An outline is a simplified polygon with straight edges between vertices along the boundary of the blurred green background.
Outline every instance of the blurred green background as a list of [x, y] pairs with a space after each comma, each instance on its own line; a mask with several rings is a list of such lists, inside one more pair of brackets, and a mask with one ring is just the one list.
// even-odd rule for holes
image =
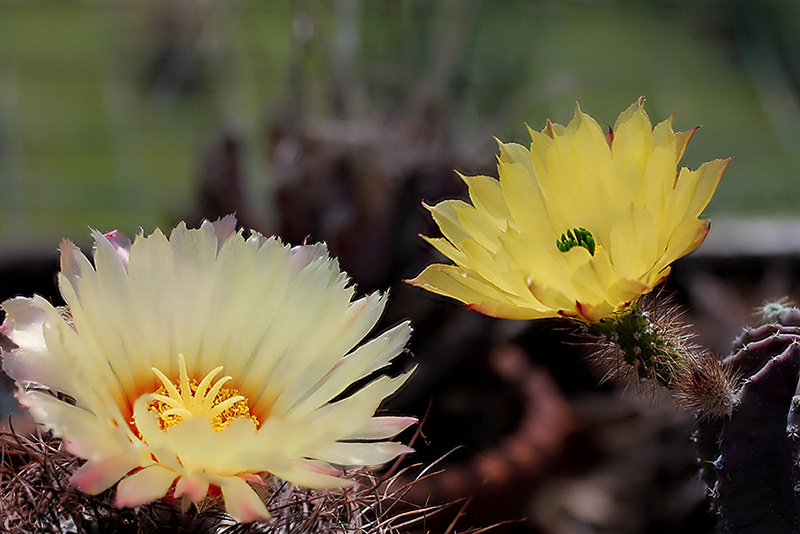
[[150, 1], [0, 1], [0, 253], [16, 247], [52, 249], [63, 235], [87, 244], [88, 226], [129, 232], [167, 225], [198, 210], [198, 194], [209, 147], [222, 132], [237, 138], [243, 196], [256, 224], [266, 231], [274, 229], [274, 174], [269, 132], [276, 120], [349, 121], [356, 129], [365, 121], [377, 129], [394, 130], [433, 93], [441, 132], [458, 163], [491, 169], [495, 148], [491, 136], [526, 143], [525, 122], [540, 129], [546, 118], [566, 124], [577, 102], [602, 124], [612, 125], [618, 113], [643, 94], [654, 123], [677, 111], [676, 130], [702, 125], [683, 162], [691, 167], [717, 157], [735, 157], [708, 212], [713, 216], [792, 216], [800, 203], [799, 172], [800, 108], [797, 97], [800, 80], [800, 8], [796, 2], [448, 1], [269, 1], [257, 0], [160, 2]]

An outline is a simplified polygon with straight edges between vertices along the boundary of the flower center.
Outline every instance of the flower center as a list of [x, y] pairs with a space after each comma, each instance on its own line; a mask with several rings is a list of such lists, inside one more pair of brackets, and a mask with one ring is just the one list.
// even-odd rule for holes
[[602, 250], [601, 246], [596, 244], [591, 232], [582, 227], [578, 227], [561, 234], [561, 238], [556, 240], [556, 247], [562, 252], [566, 252], [577, 246], [585, 248], [593, 256], [596, 251]]
[[252, 419], [256, 426], [260, 426], [258, 419], [251, 414], [247, 400], [237, 389], [223, 387], [230, 380], [232, 376], [224, 376], [212, 384], [213, 379], [223, 370], [222, 366], [217, 367], [204, 376], [200, 381], [189, 379], [184, 356], [179, 354], [180, 369], [178, 383], [174, 383], [160, 370], [154, 367], [151, 369], [163, 384], [150, 396], [153, 400], [148, 405], [149, 410], [158, 414], [162, 430], [181, 423], [185, 419], [202, 415], [208, 419], [216, 431], [221, 431], [234, 420], [243, 417]]

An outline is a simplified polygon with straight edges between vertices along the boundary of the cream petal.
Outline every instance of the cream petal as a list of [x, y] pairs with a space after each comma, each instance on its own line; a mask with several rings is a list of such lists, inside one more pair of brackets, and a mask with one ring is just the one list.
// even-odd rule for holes
[[[127, 407], [127, 398], [118, 379], [104, 358], [102, 352], [85, 343], [86, 338], [82, 337], [62, 320], [54, 317], [43, 331], [48, 350], [52, 357], [73, 381], [74, 388], [64, 392], [74, 399], [78, 407], [91, 411], [98, 415], [105, 414], [122, 424], [127, 420], [129, 414], [121, 412], [120, 407]], [[49, 386], [49, 382], [42, 385]]]
[[225, 503], [226, 511], [238, 521], [242, 523], [248, 523], [259, 520], [266, 520], [270, 518], [270, 515], [262, 501], [251, 487], [242, 479], [238, 477], [222, 477], [211, 480], [213, 483], [219, 486], [222, 492]]
[[306, 268], [310, 265], [321, 261], [325, 261], [328, 257], [328, 251], [327, 246], [323, 243], [316, 243], [312, 244], [296, 246], [291, 249], [291, 263], [295, 273]]
[[373, 417], [369, 420], [357, 430], [343, 437], [342, 440], [379, 440], [392, 438], [409, 427], [418, 423], [418, 419], [414, 417], [380, 416], [382, 417]]
[[220, 218], [212, 223], [213, 228], [218, 241], [218, 250], [221, 249], [226, 240], [236, 231], [237, 220], [235, 214], [229, 214]]
[[73, 405], [66, 403], [47, 393], [39, 391], [19, 391], [18, 397], [21, 404], [28, 408], [35, 421], [49, 429], [57, 436], [65, 440], [66, 446], [70, 453], [83, 458], [90, 458], [110, 456], [121, 450], [119, 437], [111, 420], [102, 420], [93, 413]]
[[298, 436], [298, 456], [304, 456], [308, 458], [315, 458], [318, 451], [325, 449], [329, 444], [357, 431], [375, 412], [382, 401], [397, 391], [410, 376], [414, 369], [393, 378], [386, 376], [380, 377], [352, 395], [334, 403], [326, 405], [314, 411], [306, 420], [309, 427], [305, 436]]
[[[286, 293], [289, 289], [291, 250], [274, 239], [265, 242], [258, 248], [254, 250], [256, 257], [253, 272], [263, 273], [252, 280], [240, 279], [238, 283], [247, 297], [239, 302], [231, 299], [222, 332], [231, 332], [225, 337], [227, 344], [226, 354], [232, 355], [226, 359], [225, 371], [237, 377], [245, 376], [250, 378], [241, 385], [255, 389], [261, 386], [260, 377], [255, 366], [256, 362], [264, 362], [262, 350], [269, 345], [263, 342], [270, 339], [277, 326], [276, 318], [281, 314], [282, 303], [292, 298]], [[271, 365], [264, 365], [259, 372], [268, 373]], [[251, 246], [255, 245], [254, 241], [248, 240], [246, 245]]]
[[[298, 353], [306, 354], [305, 358], [296, 357], [293, 373], [282, 384], [283, 391], [277, 397], [272, 407], [273, 413], [280, 413], [294, 405], [301, 399], [308, 396], [324, 378], [330, 374], [342, 361], [342, 355], [349, 351], [374, 327], [381, 315], [385, 306], [386, 298], [377, 292], [368, 297], [349, 303], [351, 297], [349, 293], [345, 294], [340, 304], [347, 308], [340, 314], [335, 306], [325, 304], [320, 311], [323, 319], [316, 322], [319, 326], [317, 336], [313, 336], [313, 343], [304, 344], [298, 348]], [[378, 358], [375, 365], [384, 366], [383, 358]], [[263, 383], [269, 383], [266, 376]]]
[[[256, 380], [261, 381], [262, 397], [267, 404], [274, 402], [284, 389], [301, 375], [309, 363], [314, 361], [329, 347], [328, 340], [335, 339], [335, 332], [346, 312], [349, 301], [353, 293], [353, 287], [345, 288], [346, 279], [325, 280], [331, 263], [312, 264], [299, 272], [290, 289], [290, 294], [294, 302], [303, 302], [304, 306], [286, 306], [283, 313], [276, 318], [270, 338], [264, 340], [259, 357], [251, 367], [249, 381]], [[314, 337], [304, 334], [314, 330]], [[256, 407], [257, 414], [262, 410]]]
[[354, 481], [341, 477], [344, 473], [335, 470], [328, 466], [324, 466], [319, 462], [308, 460], [297, 460], [287, 464], [283, 463], [280, 465], [270, 465], [269, 471], [280, 478], [291, 482], [299, 486], [311, 488], [326, 489], [332, 489], [351, 486], [354, 485]]
[[207, 273], [211, 271], [219, 248], [219, 242], [213, 224], [204, 220], [199, 229], [188, 229], [185, 223], [181, 222], [174, 228], [169, 237], [169, 242], [173, 251], [177, 270], [187, 273]]
[[193, 502], [200, 503], [207, 495], [209, 488], [209, 481], [203, 478], [196, 476], [183, 476], [177, 481], [174, 493], [174, 498], [179, 498], [185, 495]]
[[7, 375], [19, 383], [33, 382], [47, 385], [56, 390], [70, 394], [74, 393], [78, 389], [66, 367], [60, 362], [54, 359], [48, 350], [44, 335], [44, 328], [54, 321], [64, 322], [56, 310], [40, 296], [29, 298], [18, 297], [5, 301], [2, 306], [6, 314], [4, 323], [6, 335], [19, 347], [11, 352], [3, 352], [3, 369]]
[[154, 464], [144, 468], [120, 481], [117, 487], [115, 502], [116, 508], [134, 508], [152, 502], [165, 496], [178, 475], [175, 472], [160, 465]]
[[379, 443], [335, 442], [315, 455], [319, 459], [334, 464], [341, 465], [380, 466], [404, 454], [412, 453], [413, 449], [401, 443], [384, 441]]
[[77, 289], [77, 285], [80, 278], [87, 274], [91, 276], [95, 270], [89, 261], [74, 243], [65, 239], [60, 243], [60, 273]]
[[206, 328], [201, 332], [202, 339], [197, 353], [187, 362], [190, 375], [202, 375], [210, 369], [222, 365], [227, 346], [240, 328], [242, 316], [257, 305], [257, 295], [252, 281], [262, 276], [257, 260], [257, 251], [248, 245], [240, 235], [232, 235], [221, 244], [207, 283], [211, 289], [209, 293], [210, 303], [205, 316], [196, 318], [198, 323], [214, 325], [214, 328]]
[[283, 407], [277, 404], [272, 408], [272, 413], [277, 416], [290, 416], [294, 417], [303, 416], [310, 413], [341, 393], [356, 381], [387, 365], [402, 352], [411, 335], [412, 330], [409, 322], [404, 322], [363, 345], [342, 359], [338, 366], [319, 382], [308, 387], [306, 396], [295, 405]]
[[125, 234], [117, 230], [113, 230], [102, 235], [104, 236], [114, 248], [124, 268], [127, 270], [128, 263], [130, 255], [131, 241]]
[[[135, 315], [128, 313], [132, 307], [127, 272], [112, 244], [99, 232], [93, 231], [95, 242], [95, 252], [94, 259], [96, 274], [98, 296], [102, 295], [103, 307], [97, 309], [105, 313], [104, 322], [92, 324], [98, 325], [111, 336], [116, 336], [115, 348], [107, 347], [107, 351], [116, 350], [121, 352], [106, 355], [116, 376], [118, 376], [129, 397], [133, 398], [144, 378], [148, 383], [151, 375], [149, 365], [133, 355], [138, 353], [138, 346], [142, 330]], [[81, 325], [84, 329], [89, 325]], [[109, 355], [116, 356], [108, 359]]]
[[92, 495], [96, 495], [108, 489], [133, 469], [139, 467], [138, 463], [125, 454], [118, 454], [113, 456], [95, 460], [90, 460], [78, 469], [70, 478], [70, 483], [83, 492]]
[[129, 369], [129, 365], [123, 362], [114, 369], [110, 361], [124, 359], [125, 353], [120, 338], [109, 329], [103, 328], [104, 319], [99, 323], [91, 322], [105, 315], [103, 310], [93, 303], [91, 298], [86, 299], [89, 312], [77, 300], [77, 294], [72, 286], [63, 275], [59, 274], [61, 285], [61, 293], [70, 305], [70, 313], [77, 332], [72, 333], [60, 325], [44, 332], [50, 353], [64, 365], [74, 365], [73, 375], [82, 374], [87, 383], [104, 397], [112, 397], [117, 406], [124, 406], [127, 400], [127, 392], [133, 388], [133, 378], [130, 373], [124, 374], [124, 369]]
[[[142, 332], [147, 332], [147, 335], [140, 336], [137, 345], [137, 358], [142, 366], [148, 368], [155, 366], [165, 372], [177, 372], [176, 340], [171, 318], [173, 304], [164, 305], [174, 299], [175, 284], [170, 274], [174, 269], [173, 254], [166, 236], [158, 230], [147, 236], [138, 236], [132, 244], [128, 270], [131, 301], [130, 317], [135, 317]], [[150, 387], [157, 387], [155, 377], [150, 373]], [[141, 383], [144, 390], [146, 384]]]
[[[165, 437], [163, 445], [169, 447], [171, 454], [178, 458], [184, 472], [191, 475], [206, 473], [210, 475], [229, 476], [244, 472], [257, 472], [263, 469], [253, 459], [251, 453], [256, 444], [256, 428], [252, 420], [244, 418], [236, 419], [220, 432], [215, 431], [208, 421], [202, 418], [196, 417], [170, 428], [164, 433]], [[209, 458], [216, 456], [214, 462], [209, 462]], [[218, 451], [225, 451], [225, 455], [220, 455]]]
[[[64, 439], [68, 451], [89, 460], [73, 479], [84, 491], [101, 492], [126, 475], [117, 486], [117, 506], [137, 506], [162, 497], [175, 483], [176, 495], [200, 502], [211, 484], [221, 487], [229, 512], [243, 520], [268, 517], [264, 505], [246, 483], [266, 471], [310, 486], [331, 487], [349, 484], [336, 469], [313, 455], [346, 436], [383, 440], [414, 422], [409, 418], [372, 418], [380, 402], [399, 388], [413, 370], [393, 378], [381, 377], [342, 401], [327, 404], [361, 378], [381, 369], [403, 350], [412, 328], [405, 322], [361, 347], [355, 348], [380, 319], [387, 297], [378, 292], [353, 302], [355, 289], [323, 244], [291, 248], [254, 232], [246, 241], [229, 218], [190, 229], [181, 223], [167, 238], [160, 231], [138, 236], [130, 246], [95, 231], [94, 267], [71, 242], [62, 244], [61, 292], [73, 309], [74, 331], [49, 304], [25, 302], [23, 312], [35, 314], [15, 331], [13, 311], [3, 328], [24, 343], [19, 354], [41, 359], [29, 369], [7, 354], [7, 362], [14, 375], [47, 388], [60, 387], [59, 378], [70, 377], [63, 390], [78, 400], [74, 406], [40, 390], [20, 391], [20, 397], [37, 419]], [[216, 367], [227, 377], [210, 389], [210, 379], [200, 387], [212, 399], [223, 386], [233, 397], [219, 406], [244, 398], [261, 424], [242, 416], [219, 427], [188, 392], [190, 379], [200, 380]], [[170, 392], [181, 419], [163, 429], [155, 400], [157, 388], [180, 384], [181, 392]], [[332, 451], [358, 452], [362, 462], [382, 460], [400, 444], [362, 443], [355, 447], [332, 447]], [[60, 371], [55, 377], [37, 368], [43, 362]], [[469, 207], [481, 225], [492, 218]]]

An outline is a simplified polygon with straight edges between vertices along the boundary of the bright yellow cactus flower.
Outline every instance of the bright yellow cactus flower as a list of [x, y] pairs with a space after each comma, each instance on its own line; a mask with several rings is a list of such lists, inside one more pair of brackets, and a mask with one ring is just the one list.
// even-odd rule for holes
[[2, 303], [7, 316], [0, 329], [19, 347], [4, 354], [3, 369], [19, 384], [18, 398], [37, 421], [63, 440], [69, 452], [87, 460], [70, 480], [82, 491], [95, 495], [115, 485], [118, 507], [135, 507], [167, 496], [182, 500], [185, 507], [221, 492], [228, 514], [243, 522], [269, 518], [268, 510], [251, 485], [264, 483], [264, 477], [272, 475], [307, 488], [328, 488], [349, 485], [342, 467], [379, 465], [411, 450], [406, 445], [388, 440], [416, 421], [410, 417], [373, 416], [381, 401], [400, 387], [413, 369], [391, 378], [377, 372], [403, 351], [411, 331], [407, 321], [356, 347], [377, 322], [386, 304], [386, 295], [375, 293], [352, 302], [355, 289], [322, 243], [292, 248], [254, 232], [246, 238], [236, 230], [232, 216], [190, 230], [181, 222], [167, 238], [160, 230], [131, 242], [120, 233], [95, 234], [94, 265], [71, 241], [62, 242], [59, 285], [72, 317], [65, 317], [42, 297], [15, 298]]
[[652, 127], [641, 98], [621, 114], [608, 135], [593, 119], [578, 108], [568, 127], [548, 122], [542, 132], [530, 130], [532, 141], [530, 150], [518, 144], [500, 142], [499, 180], [485, 176], [462, 176], [468, 187], [471, 203], [449, 199], [429, 208], [444, 238], [424, 238], [456, 265], [432, 264], [409, 283], [462, 302], [482, 313], [501, 318], [528, 319], [564, 316], [592, 322], [624, 309], [637, 297], [650, 291], [668, 276], [671, 263], [695, 249], [703, 240], [709, 228], [709, 220], [699, 219], [730, 160], [719, 159], [702, 164], [696, 171], [677, 167], [695, 130], [675, 133], [672, 129], [672, 117]]

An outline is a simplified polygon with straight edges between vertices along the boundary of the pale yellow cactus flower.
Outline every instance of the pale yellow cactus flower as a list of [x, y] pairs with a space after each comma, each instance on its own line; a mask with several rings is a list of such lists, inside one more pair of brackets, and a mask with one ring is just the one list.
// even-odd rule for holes
[[486, 176], [464, 176], [471, 203], [449, 199], [429, 208], [444, 238], [424, 238], [456, 265], [432, 264], [409, 283], [462, 302], [482, 313], [501, 318], [530, 319], [565, 316], [591, 322], [618, 311], [666, 279], [672, 262], [695, 249], [703, 240], [709, 228], [709, 221], [699, 218], [712, 196], [730, 159], [706, 162], [695, 171], [677, 167], [695, 130], [675, 133], [672, 129], [672, 117], [652, 127], [641, 98], [621, 114], [608, 135], [593, 119], [578, 108], [568, 127], [550, 123], [540, 132], [529, 129], [532, 140], [530, 150], [518, 144], [500, 142], [499, 180]]
[[389, 439], [416, 421], [409, 417], [373, 416], [382, 400], [397, 390], [413, 369], [392, 377], [377, 372], [402, 352], [412, 330], [406, 321], [357, 347], [381, 316], [387, 297], [377, 292], [353, 301], [355, 289], [322, 243], [292, 248], [254, 232], [245, 239], [230, 216], [193, 230], [180, 223], [168, 238], [158, 230], [131, 242], [120, 233], [95, 234], [94, 264], [70, 241], [61, 242], [60, 289], [72, 315], [69, 320], [41, 296], [4, 301], [6, 317], [1, 329], [19, 348], [4, 354], [3, 370], [19, 384], [18, 398], [38, 422], [62, 439], [70, 453], [87, 460], [70, 480], [83, 491], [94, 495], [116, 485], [116, 505], [132, 508], [168, 496], [189, 505], [221, 493], [228, 513], [243, 523], [270, 517], [254, 487], [270, 475], [309, 488], [330, 488], [349, 484], [342, 467], [379, 465], [411, 450]]

